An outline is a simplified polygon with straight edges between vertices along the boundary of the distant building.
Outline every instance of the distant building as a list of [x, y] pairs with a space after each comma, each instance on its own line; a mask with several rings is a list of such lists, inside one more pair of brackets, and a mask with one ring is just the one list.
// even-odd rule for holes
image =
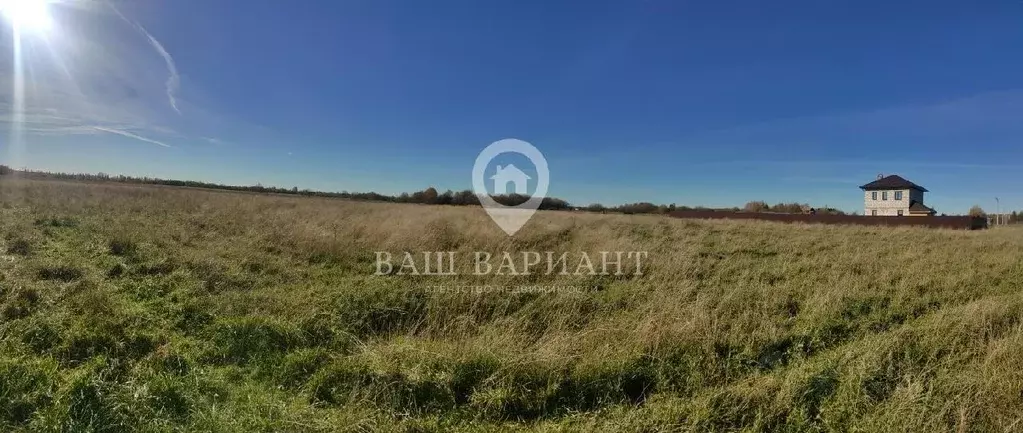
[[[528, 180], [531, 178], [511, 163], [503, 167], [499, 165], [496, 168], [496, 174], [490, 177], [494, 182], [494, 194], [508, 194], [512, 193], [526, 195], [528, 187]], [[509, 191], [508, 184], [513, 183], [513, 191]]]
[[878, 179], [860, 187], [865, 193], [864, 215], [869, 216], [932, 216], [936, 214], [935, 210], [926, 206], [924, 202], [924, 195], [928, 190], [897, 175], [878, 175]]

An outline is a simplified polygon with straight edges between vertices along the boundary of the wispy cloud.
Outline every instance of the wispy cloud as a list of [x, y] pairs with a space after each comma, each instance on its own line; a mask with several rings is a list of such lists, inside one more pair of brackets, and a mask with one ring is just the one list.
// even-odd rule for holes
[[[12, 74], [0, 75], [0, 137], [8, 131], [21, 131], [27, 140], [48, 140], [52, 143], [67, 137], [114, 134], [163, 147], [170, 147], [176, 141], [187, 143], [203, 137], [212, 137], [212, 131], [202, 134], [200, 130], [225, 129], [229, 127], [217, 124], [218, 114], [209, 113], [179, 97], [178, 91], [180, 80], [174, 60], [160, 42], [107, 1], [103, 1], [104, 15], [93, 14], [63, 23], [62, 31], [45, 40], [34, 38], [23, 41], [24, 89], [20, 107], [15, 107], [15, 83]], [[17, 158], [28, 154], [12, 145], [8, 157]], [[0, 54], [10, 55], [13, 47], [0, 40]], [[192, 116], [182, 116], [181, 111], [197, 113]], [[160, 56], [153, 56], [154, 49]]]
[[211, 137], [199, 137], [203, 140], [212, 144], [217, 145], [221, 145], [226, 144], [226, 142], [220, 139]]
[[123, 20], [146, 37], [151, 45], [163, 59], [167, 67], [169, 75], [165, 85], [166, 89], [166, 94], [171, 107], [179, 114], [181, 114], [177, 101], [176, 94], [180, 87], [180, 77], [174, 59], [159, 41], [154, 37], [139, 23], [128, 18], [119, 11], [112, 3], [108, 3], [111, 9]]
[[134, 139], [145, 142], [150, 143], [169, 148], [173, 146], [169, 145], [160, 141], [144, 137], [128, 131], [98, 126], [92, 126], [93, 129], [100, 131], [118, 135], [125, 137]]

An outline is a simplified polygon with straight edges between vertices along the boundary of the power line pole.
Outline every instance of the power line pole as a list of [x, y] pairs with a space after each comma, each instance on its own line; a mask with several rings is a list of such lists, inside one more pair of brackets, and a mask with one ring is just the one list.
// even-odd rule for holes
[[1000, 202], [998, 197], [995, 197], [996, 203], [996, 211], [995, 226], [999, 225], [1001, 219], [1000, 216]]

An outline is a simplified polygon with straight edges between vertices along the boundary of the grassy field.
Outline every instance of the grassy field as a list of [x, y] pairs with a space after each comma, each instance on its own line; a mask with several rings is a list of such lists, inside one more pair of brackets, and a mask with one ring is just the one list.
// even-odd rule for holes
[[[508, 237], [478, 208], [383, 204], [155, 187], [4, 180], [0, 184], [0, 430], [7, 431], [860, 431], [1023, 431], [1023, 231], [1010, 229], [969, 232], [926, 229], [797, 225], [758, 222], [692, 221], [660, 217], [541, 212], [515, 237]], [[450, 251], [648, 251], [642, 276], [374, 276], [375, 251]], [[456, 293], [425, 290], [435, 284], [558, 285], [586, 288], [548, 293]]]

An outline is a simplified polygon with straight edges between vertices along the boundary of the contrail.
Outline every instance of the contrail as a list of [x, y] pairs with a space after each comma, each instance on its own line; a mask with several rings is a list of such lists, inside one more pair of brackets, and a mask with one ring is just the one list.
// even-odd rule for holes
[[174, 61], [169, 53], [160, 42], [156, 39], [143, 27], [138, 23], [129, 19], [124, 15], [114, 6], [112, 2], [107, 2], [111, 9], [123, 20], [145, 36], [148, 40], [153, 48], [161, 55], [165, 62], [169, 72], [169, 76], [166, 82], [166, 93], [171, 107], [180, 115], [181, 113], [177, 105], [175, 94], [178, 90], [180, 86], [180, 77]]
[[158, 145], [164, 147], [170, 148], [171, 146], [162, 142], [137, 135], [133, 133], [127, 131], [97, 126], [93, 126], [92, 128], [99, 131], [105, 132], [122, 136]]

